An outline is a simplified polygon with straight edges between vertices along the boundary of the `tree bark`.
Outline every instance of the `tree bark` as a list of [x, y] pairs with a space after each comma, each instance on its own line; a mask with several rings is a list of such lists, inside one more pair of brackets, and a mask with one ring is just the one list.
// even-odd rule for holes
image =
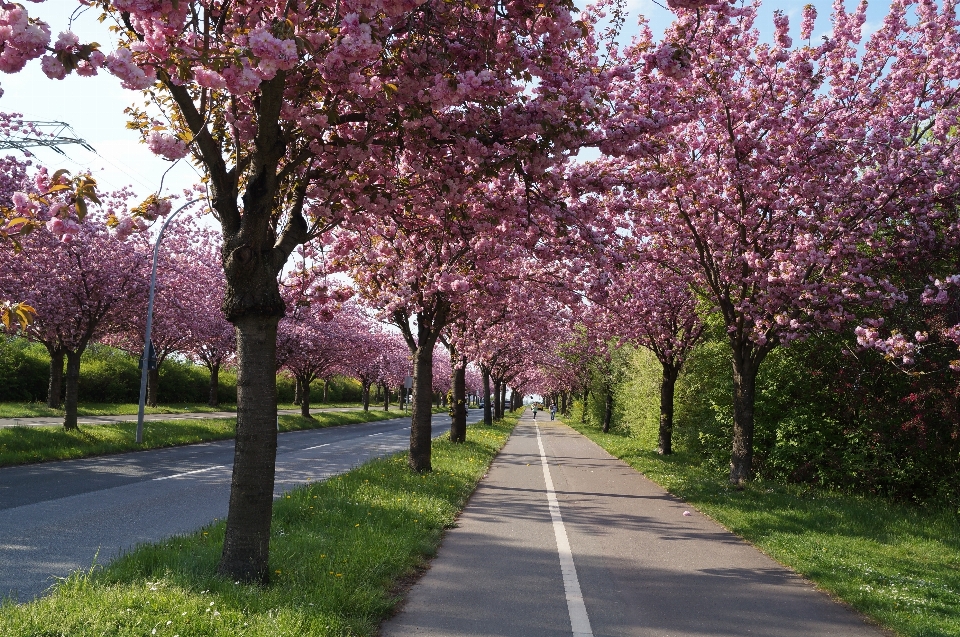
[[146, 404], [152, 407], [156, 407], [158, 404], [159, 378], [159, 362], [157, 368], [148, 370], [148, 379]]
[[362, 383], [362, 402], [364, 411], [369, 411], [370, 399], [370, 394], [371, 384], [369, 381]]
[[416, 349], [413, 353], [413, 393], [412, 402], [409, 465], [415, 472], [428, 472], [432, 470], [431, 457], [432, 427], [432, 395], [434, 340], [421, 336]]
[[484, 392], [483, 404], [484, 416], [484, 425], [491, 426], [493, 421], [491, 399], [491, 382], [490, 373], [485, 368], [481, 368]]
[[500, 416], [501, 418], [505, 417], [507, 404], [506, 399], [507, 384], [506, 381], [501, 381], [500, 398]]
[[561, 414], [566, 415], [567, 413], [567, 397], [568, 395], [566, 391], [562, 391], [560, 394], [560, 404], [559, 406]]
[[235, 320], [237, 335], [237, 355], [240, 362], [237, 381], [238, 401], [235, 455], [228, 515], [222, 556], [218, 568], [220, 574], [234, 581], [269, 583], [269, 544], [273, 502], [277, 443], [276, 344], [278, 317], [249, 314]]
[[455, 443], [463, 443], [466, 439], [466, 433], [467, 413], [466, 400], [465, 373], [466, 361], [461, 359], [461, 364], [455, 364], [452, 376], [452, 407], [451, 411], [452, 417], [450, 436], [450, 440]]
[[675, 386], [678, 375], [678, 371], [674, 365], [662, 364], [662, 375], [660, 391], [660, 418], [659, 435], [657, 452], [662, 455], [670, 455], [672, 451], [672, 434], [673, 426]]
[[61, 407], [62, 401], [64, 366], [64, 350], [61, 348], [47, 348], [50, 355], [50, 362], [47, 401], [47, 406], [53, 409], [57, 409]]
[[498, 420], [502, 418], [502, 409], [500, 401], [500, 389], [501, 385], [499, 379], [493, 378], [493, 395], [492, 399], [493, 403], [493, 415], [494, 419]]
[[605, 433], [609, 433], [612, 417], [614, 400], [613, 395], [613, 387], [608, 387], [606, 393], [604, 414], [602, 424], [602, 431]]
[[733, 377], [734, 393], [733, 397], [734, 419], [732, 447], [729, 482], [739, 486], [752, 479], [752, 467], [756, 379], [759, 367], [759, 363], [741, 356], [735, 350], [733, 358]]
[[301, 402], [300, 406], [301, 410], [301, 416], [310, 419], [314, 419], [310, 413], [310, 407], [311, 403], [310, 398], [310, 380], [306, 378], [301, 378], [298, 383], [304, 388], [301, 395]]
[[218, 392], [220, 363], [214, 363], [209, 366], [210, 376], [210, 381], [208, 405], [215, 408], [219, 403]]
[[390, 399], [390, 394], [388, 385], [385, 383], [383, 383], [383, 399], [384, 411], [389, 411]]
[[78, 389], [80, 373], [80, 362], [82, 353], [82, 349], [77, 351], [66, 351], [67, 364], [66, 367], [64, 430], [75, 430], [79, 427], [77, 421], [78, 415]]

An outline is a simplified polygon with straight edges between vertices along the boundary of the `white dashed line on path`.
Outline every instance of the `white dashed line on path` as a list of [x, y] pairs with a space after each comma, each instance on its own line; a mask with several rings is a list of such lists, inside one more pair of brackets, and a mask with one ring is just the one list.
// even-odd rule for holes
[[310, 450], [328, 446], [333, 443], [326, 443], [324, 444], [318, 445], [306, 448], [303, 450]]
[[535, 424], [538, 444], [546, 486], [548, 505], [552, 520], [557, 544], [563, 581], [573, 637], [594, 637], [584, 602], [567, 534], [562, 519], [558, 502], [554, 488], [545, 451], [542, 441], [539, 426]]

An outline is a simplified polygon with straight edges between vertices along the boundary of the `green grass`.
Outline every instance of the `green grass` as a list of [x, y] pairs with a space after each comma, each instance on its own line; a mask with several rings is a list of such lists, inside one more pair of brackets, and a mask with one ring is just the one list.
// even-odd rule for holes
[[370, 462], [342, 476], [295, 490], [275, 503], [271, 543], [272, 584], [264, 588], [237, 584], [213, 576], [222, 546], [224, 525], [218, 522], [196, 533], [142, 547], [102, 568], [75, 575], [59, 583], [49, 596], [21, 606], [8, 602], [0, 607], [0, 635], [40, 637], [68, 636], [258, 637], [350, 635], [372, 635], [398, 601], [398, 584], [414, 575], [436, 551], [444, 529], [450, 527], [517, 420], [515, 416], [492, 427], [469, 427], [466, 444], [454, 445], [445, 437], [433, 441], [433, 473], [418, 475], [407, 469], [405, 454]]
[[[55, 460], [72, 459], [118, 452], [165, 447], [232, 438], [235, 433], [235, 417], [144, 422], [144, 443], [138, 446], [135, 441], [136, 422], [115, 423], [98, 425], [81, 425], [77, 430], [68, 431], [59, 426], [0, 428], [0, 466]], [[366, 412], [360, 410], [345, 412], [323, 412], [314, 414], [313, 420], [296, 415], [283, 415], [279, 417], [280, 431], [292, 431], [366, 422], [402, 417], [404, 412], [375, 410]]]
[[960, 634], [960, 512], [910, 507], [875, 498], [815, 490], [801, 486], [756, 482], [739, 491], [727, 485], [726, 476], [700, 463], [697, 458], [682, 452], [664, 458], [653, 451], [657, 440], [619, 433], [603, 434], [596, 426], [582, 425], [577, 417], [566, 422], [639, 471], [768, 554], [884, 626], [908, 637], [955, 637]]
[[[0, 402], [0, 418], [53, 417], [65, 415], [63, 409], [51, 409], [43, 403], [30, 403]], [[211, 407], [205, 403], [184, 403], [182, 404], [168, 404], [145, 408], [145, 414], [156, 414], [206, 413], [221, 411], [236, 411], [236, 404], [222, 404], [216, 407]], [[132, 415], [137, 414], [139, 405], [135, 403], [82, 403], [78, 408], [79, 416]], [[334, 407], [360, 407], [361, 403], [334, 403], [328, 404], [316, 403], [311, 405], [312, 410]], [[298, 406], [291, 404], [280, 404], [278, 409], [298, 409]]]

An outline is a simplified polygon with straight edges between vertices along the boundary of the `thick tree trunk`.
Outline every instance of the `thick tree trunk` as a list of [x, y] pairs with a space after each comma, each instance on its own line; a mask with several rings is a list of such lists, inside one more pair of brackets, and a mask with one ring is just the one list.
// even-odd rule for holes
[[383, 399], [384, 411], [389, 411], [390, 399], [390, 394], [388, 385], [385, 382], [383, 385]]
[[156, 407], [158, 404], [159, 378], [159, 363], [158, 368], [148, 370], [147, 397], [146, 404], [152, 407]]
[[483, 402], [484, 418], [484, 424], [488, 426], [492, 425], [493, 419], [492, 415], [491, 394], [491, 380], [489, 372], [482, 368], [482, 376], [484, 392]]
[[215, 408], [219, 403], [218, 392], [220, 363], [216, 363], [209, 366], [210, 376], [210, 381], [208, 405]]
[[369, 411], [370, 400], [370, 396], [371, 382], [364, 382], [362, 385], [362, 402], [364, 411]]
[[466, 439], [466, 430], [467, 416], [465, 380], [465, 360], [462, 365], [455, 365], [452, 376], [452, 418], [450, 434], [450, 440], [455, 443], [463, 443]]
[[567, 398], [568, 394], [565, 390], [560, 393], [560, 403], [559, 407], [561, 414], [566, 415], [567, 413], [567, 405], [568, 407]]
[[77, 417], [78, 419], [78, 389], [80, 373], [80, 363], [82, 350], [74, 352], [67, 350], [66, 355], [67, 362], [66, 367], [64, 430], [74, 430], [78, 428]]
[[269, 543], [273, 501], [277, 442], [276, 343], [278, 317], [249, 314], [234, 320], [237, 330], [237, 352], [239, 367], [237, 383], [238, 401], [235, 453], [229, 508], [222, 556], [218, 568], [219, 573], [233, 581], [269, 583]]
[[606, 392], [604, 414], [602, 424], [602, 429], [604, 433], [609, 433], [612, 417], [614, 400], [612, 387], [609, 387]]
[[47, 401], [47, 406], [54, 409], [61, 407], [62, 402], [64, 364], [64, 349], [48, 349], [50, 356], [50, 362]]
[[310, 381], [306, 378], [300, 378], [299, 383], [303, 389], [301, 396], [301, 402], [300, 406], [301, 410], [301, 416], [310, 419], [314, 419], [310, 413], [310, 407], [311, 403], [310, 398]]
[[587, 421], [588, 406], [589, 396], [589, 388], [584, 390], [583, 396], [583, 400], [581, 418], [581, 423], [586, 423]]
[[675, 385], [678, 375], [678, 371], [673, 365], [663, 364], [660, 392], [660, 417], [659, 436], [657, 452], [662, 455], [668, 455], [672, 453], [672, 434], [673, 426]]
[[731, 484], [740, 485], [752, 479], [752, 467], [754, 424], [754, 411], [756, 379], [760, 363], [741, 358], [735, 350], [733, 358], [733, 379], [734, 393], [733, 397], [734, 419], [732, 448], [729, 479]]
[[409, 465], [415, 472], [427, 472], [432, 470], [431, 459], [432, 424], [432, 393], [434, 341], [421, 337], [417, 348], [413, 353], [413, 393], [412, 402]]

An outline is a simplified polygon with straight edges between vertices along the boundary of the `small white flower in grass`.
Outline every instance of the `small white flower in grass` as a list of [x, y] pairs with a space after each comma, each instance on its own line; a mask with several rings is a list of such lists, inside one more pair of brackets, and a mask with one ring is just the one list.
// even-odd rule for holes
[[172, 624], [172, 620], [168, 620], [166, 623], [167, 627], [168, 626]]

